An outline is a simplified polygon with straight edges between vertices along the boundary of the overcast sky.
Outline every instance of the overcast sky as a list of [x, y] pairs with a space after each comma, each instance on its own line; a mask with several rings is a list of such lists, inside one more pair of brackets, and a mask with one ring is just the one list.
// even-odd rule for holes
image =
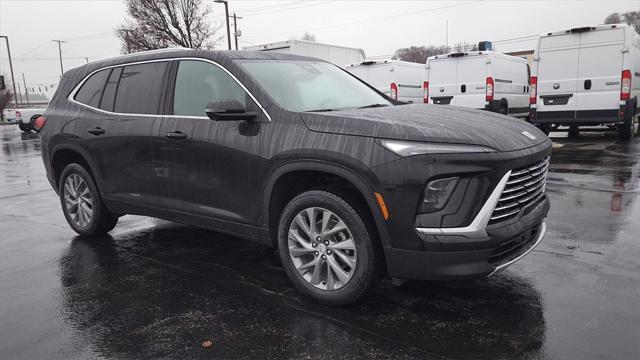
[[[600, 24], [609, 13], [640, 10], [640, 0], [622, 1], [490, 1], [419, 1], [374, 1], [362, 0], [340, 1], [269, 1], [229, 0], [230, 11], [244, 17], [239, 23], [242, 34], [240, 46], [279, 41], [299, 37], [306, 31], [314, 34], [319, 42], [362, 48], [368, 56], [391, 55], [396, 49], [413, 45], [439, 45], [445, 43], [447, 22], [449, 45], [464, 41], [472, 43], [482, 40], [498, 41], [580, 26]], [[20, 78], [24, 72], [28, 86], [56, 82], [60, 74], [57, 45], [52, 39], [68, 41], [62, 47], [64, 69], [69, 69], [88, 61], [119, 55], [121, 45], [112, 30], [126, 18], [125, 0], [89, 1], [78, 0], [68, 1], [0, 0], [0, 34], [9, 36], [16, 77]], [[498, 44], [496, 51], [531, 50], [536, 42], [528, 40]], [[224, 5], [211, 2], [212, 12], [209, 19], [213, 22], [224, 22]], [[0, 73], [9, 74], [5, 43], [0, 44]], [[226, 41], [222, 41], [217, 47], [226, 49]]]

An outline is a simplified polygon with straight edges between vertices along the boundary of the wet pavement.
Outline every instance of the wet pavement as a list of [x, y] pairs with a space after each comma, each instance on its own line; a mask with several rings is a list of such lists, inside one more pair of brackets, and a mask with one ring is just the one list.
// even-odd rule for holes
[[[45, 179], [37, 134], [21, 134], [15, 126], [0, 126], [0, 357], [6, 359], [165, 358], [417, 358], [638, 359], [640, 349], [640, 137], [629, 143], [619, 142], [615, 133], [585, 133], [576, 140], [553, 134], [554, 146], [548, 191], [552, 204], [546, 237], [537, 249], [502, 273], [487, 279], [453, 283], [410, 282], [395, 288], [387, 279], [360, 303], [345, 308], [330, 308], [307, 301], [291, 286], [272, 251], [256, 244], [211, 231], [138, 216], [124, 216], [109, 237], [93, 239], [78, 238], [65, 222], [57, 197]], [[207, 339], [213, 343], [208, 349], [201, 345]]]

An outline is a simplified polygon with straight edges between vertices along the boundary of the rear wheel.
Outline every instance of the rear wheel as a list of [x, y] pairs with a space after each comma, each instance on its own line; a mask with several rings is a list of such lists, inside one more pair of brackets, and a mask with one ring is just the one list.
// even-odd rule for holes
[[356, 211], [352, 205], [338, 195], [327, 191], [313, 190], [298, 195], [286, 206], [279, 221], [278, 236], [279, 255], [287, 274], [296, 287], [307, 296], [318, 302], [328, 305], [342, 305], [355, 302], [379, 280], [382, 268], [380, 251], [374, 242], [373, 231], [367, 227], [367, 219]]
[[20, 130], [24, 132], [31, 132], [32, 129], [30, 125], [29, 124], [19, 123], [18, 125]]
[[631, 140], [633, 136], [635, 117], [635, 113], [633, 113], [629, 112], [629, 113], [626, 117], [624, 123], [618, 126], [619, 133], [622, 140]]
[[569, 129], [568, 136], [572, 138], [578, 137], [579, 135], [579, 129], [577, 125], [571, 125]]
[[551, 124], [536, 124], [536, 127], [542, 131], [545, 135], [549, 135], [551, 128]]
[[114, 228], [118, 221], [118, 217], [110, 212], [104, 205], [96, 186], [91, 176], [85, 168], [78, 164], [73, 163], [66, 166], [61, 175], [59, 183], [59, 191], [60, 199], [64, 215], [71, 228], [79, 234], [83, 236], [95, 236], [105, 234]]

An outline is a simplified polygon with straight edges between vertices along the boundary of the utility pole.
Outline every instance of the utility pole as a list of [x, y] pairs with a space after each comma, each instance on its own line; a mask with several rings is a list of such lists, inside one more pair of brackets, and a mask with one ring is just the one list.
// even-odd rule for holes
[[446, 38], [445, 42], [448, 49], [449, 44], [448, 37], [448, 19], [446, 19]]
[[11, 56], [9, 43], [8, 36], [6, 36], [0, 35], [0, 38], [4, 38], [6, 42], [8, 57], [10, 69], [12, 84], [14, 94], [13, 98], [16, 109], [18, 106], [17, 98], [18, 94], [16, 90], [16, 85], [13, 68], [12, 65], [12, 60]]
[[89, 58], [87, 57], [84, 58], [86, 62], [87, 64], [89, 62]]
[[227, 0], [214, 0], [214, 2], [219, 3], [223, 3], [225, 7], [225, 18], [227, 33], [228, 46], [228, 50], [232, 50], [231, 43], [231, 39], [230, 28], [229, 19], [228, 4]]
[[[22, 95], [21, 93], [22, 91], [20, 87], [20, 84], [19, 83], [17, 84], [18, 88], [18, 95], [20, 98], [20, 104], [22, 104], [23, 103], [22, 99]], [[16, 101], [16, 108], [18, 108], [18, 104]], [[16, 98], [17, 100], [17, 97]]]
[[27, 105], [29, 105], [29, 96], [27, 87], [25, 78], [24, 73], [22, 73], [22, 77], [25, 90], [25, 94], [26, 100]]
[[59, 52], [60, 68], [61, 72], [61, 76], [62, 76], [64, 72], [63, 67], [62, 57], [61, 50], [61, 45], [62, 43], [66, 43], [66, 41], [60, 40], [52, 40], [53, 42], [57, 42], [58, 44]]
[[233, 14], [234, 28], [235, 50], [239, 50], [238, 45], [238, 39], [241, 35], [242, 34], [238, 32], [237, 25], [237, 19], [243, 19], [242, 17], [236, 16], [236, 15], [235, 11]]

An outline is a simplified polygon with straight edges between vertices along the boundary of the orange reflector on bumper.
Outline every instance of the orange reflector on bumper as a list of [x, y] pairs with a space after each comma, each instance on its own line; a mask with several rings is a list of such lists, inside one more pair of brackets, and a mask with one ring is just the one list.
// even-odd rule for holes
[[384, 218], [386, 221], [389, 217], [389, 214], [385, 203], [383, 198], [381, 194], [377, 192], [374, 192], [374, 194], [379, 205]]

